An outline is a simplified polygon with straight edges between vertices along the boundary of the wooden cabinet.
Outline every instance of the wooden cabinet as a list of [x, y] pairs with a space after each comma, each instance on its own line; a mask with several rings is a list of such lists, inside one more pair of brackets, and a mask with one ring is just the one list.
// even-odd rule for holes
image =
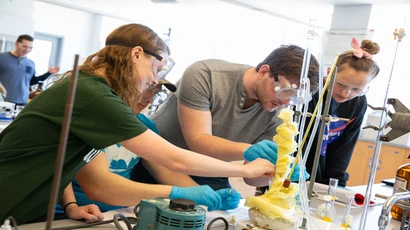
[[397, 170], [400, 166], [404, 164], [405, 154], [406, 150], [407, 149], [398, 147], [386, 145], [382, 145], [381, 151], [379, 159], [380, 165], [378, 168], [375, 179], [375, 183], [380, 183], [382, 179], [394, 178], [396, 175]]
[[349, 164], [347, 171], [349, 174], [349, 179], [347, 182], [347, 186], [363, 185], [366, 180], [367, 180], [369, 171], [368, 165], [369, 159], [374, 150], [374, 144], [372, 144], [368, 142], [358, 141], [356, 145]]
[[[370, 166], [374, 152], [375, 147], [375, 143], [363, 141], [359, 140], [357, 143], [347, 170], [350, 176], [346, 186], [352, 186], [368, 184], [367, 183], [370, 171]], [[381, 149], [379, 159], [377, 166], [377, 170], [375, 178], [375, 183], [381, 183], [381, 180], [385, 179], [394, 178], [396, 174], [397, 169], [402, 165], [406, 163], [410, 163], [410, 159], [406, 158], [410, 155], [410, 150], [403, 147], [399, 147], [390, 145], [383, 143]]]
[[406, 149], [404, 159], [404, 164], [410, 163], [410, 157], [409, 159], [410, 153], [410, 149]]

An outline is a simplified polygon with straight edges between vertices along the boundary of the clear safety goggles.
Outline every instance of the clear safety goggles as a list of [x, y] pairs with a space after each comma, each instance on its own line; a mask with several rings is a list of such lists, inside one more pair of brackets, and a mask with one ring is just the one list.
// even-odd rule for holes
[[367, 84], [364, 88], [354, 88], [356, 87], [351, 88], [351, 87], [346, 85], [343, 83], [336, 81], [334, 84], [334, 86], [340, 88], [342, 92], [346, 92], [351, 96], [363, 96], [368, 91], [369, 87]]
[[150, 90], [155, 89], [156, 91], [149, 99], [153, 98], [152, 99], [151, 105], [156, 106], [158, 106], [164, 102], [168, 98], [169, 92], [166, 88], [161, 88], [166, 86], [162, 85], [151, 85], [150, 87], [143, 91], [142, 96]]
[[160, 62], [164, 62], [161, 70], [157, 73], [158, 79], [159, 80], [163, 80], [172, 69], [174, 67], [175, 63], [173, 59], [171, 58], [164, 59]]
[[150, 114], [156, 113], [161, 104], [168, 98], [168, 90], [166, 89], [161, 89], [161, 90], [154, 94], [153, 99], [150, 106], [148, 111], [147, 112], [147, 116], [152, 115]]
[[280, 81], [277, 75], [274, 75], [275, 82], [273, 84], [273, 90], [276, 95], [277, 98], [281, 100], [290, 100], [291, 98], [296, 96], [299, 88], [298, 87], [296, 84], [291, 84], [288, 82]]
[[162, 89], [162, 90], [156, 93], [153, 97], [152, 105], [156, 107], [163, 103], [168, 97], [168, 93], [166, 89]]
[[[165, 58], [158, 54], [148, 49], [143, 48], [143, 49], [145, 53], [155, 57], [156, 61], [152, 64], [154, 69], [154, 66], [161, 65], [162, 66], [161, 70], [156, 70], [158, 80], [161, 80], [165, 78], [165, 77], [171, 70], [175, 64], [175, 63], [172, 58]], [[125, 42], [115, 41], [106, 41], [106, 46], [112, 45], [116, 45], [128, 47], [133, 48], [138, 45], [130, 44]], [[160, 63], [155, 63], [155, 62], [159, 62]]]

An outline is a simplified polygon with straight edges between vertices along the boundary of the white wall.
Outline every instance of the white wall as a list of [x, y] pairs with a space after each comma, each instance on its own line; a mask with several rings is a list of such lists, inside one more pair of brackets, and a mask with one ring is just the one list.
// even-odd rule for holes
[[133, 14], [133, 20], [116, 19], [62, 7], [34, 0], [34, 13], [35, 31], [58, 36], [64, 38], [63, 53], [61, 65], [61, 72], [72, 68], [74, 54], [78, 53], [84, 58], [104, 46], [105, 37], [114, 29], [120, 25], [132, 22], [144, 24], [152, 28], [161, 36], [171, 28], [171, 39], [170, 43], [171, 55], [177, 63], [167, 78], [175, 83], [181, 76], [183, 72], [189, 65], [198, 60], [212, 58], [224, 59], [228, 61], [256, 65], [260, 62], [275, 48], [282, 44], [292, 43], [303, 47], [307, 44], [306, 37], [308, 27], [303, 25], [257, 11], [222, 2], [186, 5], [180, 4], [157, 4], [153, 6], [142, 6], [123, 13], [129, 18]]
[[60, 72], [64, 72], [73, 68], [74, 58], [75, 54], [79, 54], [81, 58], [84, 58], [91, 54], [94, 42], [90, 40], [93, 38], [92, 32], [94, 32], [94, 25], [98, 23], [98, 15], [88, 13], [41, 2], [34, 1], [34, 28], [36, 32], [39, 32], [52, 35], [63, 38], [62, 56], [60, 66]]
[[33, 0], [21, 0], [17, 1], [1, 0], [0, 3], [0, 33], [5, 35], [9, 35], [13, 38], [17, 38], [19, 35], [24, 34], [34, 35], [33, 9]]
[[[168, 28], [172, 28], [170, 44], [172, 55], [177, 64], [168, 78], [174, 82], [179, 78], [186, 67], [196, 60], [211, 58], [217, 58], [254, 65], [261, 61], [271, 50], [282, 44], [292, 43], [305, 46], [307, 26], [262, 13], [226, 3], [198, 5], [183, 5], [179, 4], [147, 6], [142, 6], [137, 9], [130, 9], [136, 19], [132, 21], [120, 20], [48, 4], [42, 2], [34, 1], [34, 15], [35, 31], [59, 36], [64, 38], [63, 54], [61, 68], [65, 70], [72, 69], [73, 55], [77, 53], [85, 57], [104, 45], [105, 37], [115, 28], [123, 23], [135, 22], [148, 25], [161, 35], [168, 32]], [[385, 89], [387, 84], [386, 80], [390, 74], [396, 42], [392, 38], [391, 34], [395, 27], [403, 27], [404, 17], [410, 13], [409, 4], [405, 5], [373, 5], [369, 28], [375, 30], [373, 39], [381, 44], [382, 50], [375, 58], [381, 67], [381, 72], [368, 93], [370, 103], [374, 105], [381, 105], [384, 95], [379, 88]], [[398, 53], [395, 69], [395, 74], [390, 90], [392, 96], [401, 98], [410, 107], [410, 99], [400, 94], [408, 89], [406, 84], [400, 84], [406, 75], [405, 50], [409, 50], [409, 42], [405, 36]], [[321, 18], [320, 25], [327, 18]], [[101, 33], [96, 37], [95, 32]], [[395, 17], [388, 17], [394, 13]], [[328, 21], [332, 20], [329, 14]], [[294, 9], [291, 14], [295, 14]], [[97, 29], [101, 26], [101, 30]]]
[[[409, 88], [407, 82], [409, 82], [410, 74], [408, 70], [409, 64], [410, 38], [407, 34], [399, 44], [395, 63], [393, 62], [398, 42], [392, 38], [395, 28], [405, 28], [408, 35], [410, 30], [410, 4], [404, 4], [402, 5], [377, 5], [373, 7], [370, 23], [370, 27], [375, 29], [373, 40], [379, 43], [381, 49], [380, 53], [374, 56], [381, 69], [379, 76], [374, 80], [368, 93], [367, 92], [369, 104], [379, 107], [383, 105], [389, 78], [394, 64], [394, 67], [388, 97], [393, 98], [397, 98], [403, 102], [410, 109], [410, 97], [408, 96]], [[394, 14], [394, 18], [390, 16]], [[407, 17], [407, 23], [405, 23]]]
[[[307, 43], [306, 37], [308, 28], [303, 25], [256, 11], [230, 4], [218, 2], [212, 4], [190, 5], [171, 5], [141, 6], [135, 14], [135, 22], [144, 24], [152, 28], [160, 35], [168, 32], [168, 28], [172, 28], [170, 41], [171, 55], [177, 63], [167, 78], [175, 83], [181, 76], [183, 72], [189, 65], [198, 60], [213, 58], [223, 59], [228, 61], [256, 65], [260, 62], [274, 49], [283, 44], [293, 43], [304, 47]], [[128, 21], [103, 17], [100, 43], [104, 44], [105, 38], [111, 31], [121, 24], [128, 23]]]

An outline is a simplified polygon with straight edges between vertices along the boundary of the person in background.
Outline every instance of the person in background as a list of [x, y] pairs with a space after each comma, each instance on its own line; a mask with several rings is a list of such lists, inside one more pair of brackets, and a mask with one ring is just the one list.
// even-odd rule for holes
[[0, 81], [4, 86], [8, 92], [5, 101], [11, 102], [17, 105], [26, 105], [28, 101], [30, 90], [30, 86], [36, 84], [40, 81], [44, 81], [46, 79], [52, 74], [59, 72], [59, 67], [50, 67], [47, 73], [40, 76], [35, 76], [35, 63], [25, 56], [33, 50], [33, 37], [26, 35], [20, 35], [15, 42], [15, 48], [13, 51], [9, 52], [0, 53]]
[[0, 83], [0, 87], [1, 101], [4, 101], [4, 97], [7, 95], [7, 91], [1, 82]]
[[[265, 159], [257, 159], [245, 165], [236, 165], [182, 149], [171, 144], [146, 127], [133, 113], [133, 109], [141, 100], [142, 92], [152, 85], [156, 85], [168, 72], [165, 68], [169, 54], [169, 49], [162, 39], [152, 30], [144, 25], [132, 23], [120, 26], [107, 36], [105, 47], [88, 57], [79, 68], [75, 99], [72, 106], [72, 114], [61, 180], [58, 193], [61, 207], [66, 207], [66, 213], [69, 218], [82, 218], [78, 216], [80, 207], [71, 204], [75, 201], [70, 193], [70, 184], [81, 168], [94, 159], [105, 148], [118, 143], [147, 160], [179, 173], [201, 176], [220, 177], [257, 177], [263, 175], [273, 177], [275, 170], [274, 165]], [[45, 220], [54, 172], [55, 163], [58, 151], [67, 95], [70, 79], [67, 77], [54, 84], [25, 106], [13, 122], [0, 133], [0, 180], [2, 184], [11, 185], [0, 191], [0, 222], [11, 215], [20, 224]], [[134, 195], [138, 200], [157, 197], [179, 198], [204, 197], [218, 210], [222, 198], [208, 186], [183, 187], [164, 185], [147, 185]], [[103, 182], [105, 178], [97, 178]]]
[[[160, 135], [170, 142], [182, 148], [187, 149], [218, 159], [226, 161], [235, 161], [242, 160], [251, 161], [260, 157], [268, 159], [276, 165], [276, 156], [277, 146], [272, 140], [276, 128], [280, 121], [275, 116], [278, 108], [282, 105], [288, 104], [291, 97], [295, 95], [299, 84], [304, 54], [304, 49], [294, 45], [282, 46], [274, 50], [260, 63], [255, 67], [242, 64], [235, 64], [220, 60], [205, 60], [196, 62], [186, 69], [181, 79], [177, 82], [178, 92], [171, 95], [169, 99], [150, 117], [157, 125]], [[211, 178], [192, 176], [198, 184], [206, 184], [216, 190], [230, 187], [228, 177]], [[317, 90], [318, 82], [318, 63], [312, 55], [309, 70], [312, 93]], [[157, 166], [142, 159], [142, 164], [152, 169]], [[155, 183], [155, 181], [145, 181], [141, 182]], [[299, 174], [295, 174], [295, 181]], [[139, 173], [134, 173], [138, 177]]]
[[[377, 77], [380, 70], [378, 64], [373, 60], [373, 56], [379, 52], [380, 48], [378, 44], [370, 40], [363, 40], [360, 45], [358, 40], [353, 38], [351, 42], [352, 50], [346, 51], [340, 55], [337, 64], [337, 72], [333, 90], [329, 113], [333, 118], [345, 118], [349, 121], [339, 120], [336, 122], [331, 122], [329, 126], [326, 126], [322, 144], [317, 172], [315, 181], [324, 184], [328, 184], [330, 178], [335, 178], [339, 180], [338, 185], [345, 187], [350, 175], [346, 172], [355, 146], [359, 136], [361, 127], [367, 107], [366, 93], [372, 80]], [[318, 139], [318, 132], [317, 132], [306, 163], [307, 172], [311, 173]], [[318, 92], [309, 104], [308, 112], [313, 112], [319, 98]], [[306, 124], [311, 120], [308, 117]]]

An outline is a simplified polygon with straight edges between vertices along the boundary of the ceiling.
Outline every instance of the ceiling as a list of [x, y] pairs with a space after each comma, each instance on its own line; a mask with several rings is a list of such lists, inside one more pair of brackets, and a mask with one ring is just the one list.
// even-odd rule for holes
[[132, 20], [137, 14], [138, 10], [151, 8], [153, 7], [164, 8], [170, 11], [176, 7], [188, 7], [206, 5], [211, 5], [214, 7], [234, 5], [271, 14], [276, 15], [306, 24], [307, 19], [319, 17], [323, 14], [332, 15], [334, 5], [351, 5], [374, 4], [410, 4], [410, 0], [285, 0], [198, 0], [35, 0], [39, 1], [85, 11], [101, 14], [112, 17], [127, 20]]
[[125, 7], [136, 6], [149, 6], [157, 4], [186, 4], [190, 5], [197, 4], [208, 4], [218, 2], [229, 2], [233, 3], [237, 2], [252, 5], [266, 6], [285, 5], [347, 5], [370, 4], [391, 4], [410, 3], [410, 0], [285, 0], [287, 1], [279, 0], [37, 0], [51, 3], [58, 4], [71, 5], [86, 8], [88, 9], [97, 7], [98, 8], [108, 6], [117, 6], [121, 5]]

